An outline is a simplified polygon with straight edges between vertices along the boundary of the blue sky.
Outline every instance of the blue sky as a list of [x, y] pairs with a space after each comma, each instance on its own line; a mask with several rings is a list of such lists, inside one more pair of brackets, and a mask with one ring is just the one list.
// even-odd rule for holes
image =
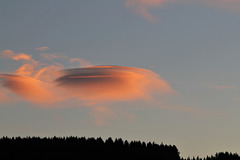
[[[10, 95], [14, 100], [1, 101], [0, 106], [0, 136], [70, 136], [119, 137], [130, 140], [154, 141], [157, 143], [176, 144], [182, 156], [204, 156], [223, 151], [238, 152], [240, 147], [239, 135], [240, 131], [238, 125], [240, 121], [239, 114], [240, 94], [239, 85], [240, 73], [239, 69], [240, 31], [240, 1], [219, 2], [212, 0], [208, 3], [204, 0], [189, 1], [185, 0], [180, 3], [177, 1], [163, 2], [156, 0], [150, 5], [144, 1], [132, 0], [133, 5], [127, 7], [127, 0], [117, 1], [108, 0], [94, 1], [83, 0], [79, 1], [48, 0], [36, 1], [24, 0], [20, 1], [12, 0], [2, 0], [0, 7], [0, 19], [1, 23], [0, 50], [2, 55], [4, 50], [31, 55], [34, 60], [40, 60], [39, 55], [43, 53], [47, 54], [62, 55], [69, 57], [82, 59], [92, 65], [113, 65], [143, 68], [150, 70], [160, 75], [176, 93], [171, 95], [154, 94], [151, 101], [142, 99], [127, 101], [106, 102], [99, 104], [108, 109], [103, 115], [91, 106], [70, 100], [64, 101], [56, 107], [44, 107], [27, 101], [2, 87], [1, 91]], [[21, 62], [4, 58], [0, 58], [0, 73], [13, 73], [21, 66]], [[63, 69], [80, 66], [76, 63], [70, 63], [58, 59], [64, 67]], [[139, 10], [139, 6], [156, 21], [149, 20]], [[99, 125], [94, 121], [105, 116], [103, 125]], [[47, 51], [35, 49], [44, 46], [48, 47]]]

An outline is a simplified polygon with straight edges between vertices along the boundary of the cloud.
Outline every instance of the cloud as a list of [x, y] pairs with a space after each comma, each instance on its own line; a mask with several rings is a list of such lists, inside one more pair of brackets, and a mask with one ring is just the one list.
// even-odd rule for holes
[[0, 59], [1, 57], [4, 58], [15, 60], [17, 61], [20, 60], [32, 61], [33, 60], [31, 55], [28, 55], [24, 53], [15, 53], [11, 50], [5, 50], [1, 52], [0, 53]]
[[84, 101], [120, 101], [127, 100], [146, 99], [150, 97], [150, 93], [154, 91], [158, 91], [160, 93], [174, 93], [173, 89], [168, 85], [166, 81], [162, 79], [159, 75], [149, 70], [138, 68], [131, 67], [113, 66], [96, 66], [94, 67], [82, 68], [70, 69], [61, 71], [64, 75], [56, 79], [57, 86], [62, 88], [66, 92], [70, 95]]
[[70, 58], [70, 62], [72, 63], [77, 62], [80, 64], [80, 67], [88, 67], [93, 66], [91, 63], [81, 58]]
[[116, 118], [116, 114], [111, 110], [107, 107], [99, 106], [95, 106], [93, 107], [92, 108], [90, 115], [91, 113], [91, 115], [94, 119], [94, 123], [98, 125], [104, 125], [108, 124], [106, 122], [107, 120]]
[[15, 71], [15, 74], [19, 75], [30, 76], [33, 74], [34, 70], [33, 65], [29, 64], [25, 64], [23, 65]]
[[52, 61], [55, 59], [65, 59], [69, 58], [69, 57], [60, 53], [41, 53], [40, 56], [41, 58]]
[[[81, 102], [95, 103], [113, 101], [119, 101], [143, 99], [147, 99], [151, 98], [151, 93], [156, 92], [160, 94], [174, 93], [174, 90], [169, 86], [165, 80], [155, 73], [149, 70], [140, 68], [116, 66], [99, 66], [84, 68], [66, 69], [58, 72], [54, 66], [41, 69], [34, 77], [11, 74], [0, 74], [0, 78], [3, 79], [2, 84], [3, 86], [24, 99], [36, 103], [53, 103], [58, 101], [62, 101], [73, 98]], [[44, 78], [40, 76], [45, 72]], [[46, 81], [49, 76], [51, 80]]]
[[38, 47], [34, 49], [37, 50], [44, 51], [50, 49], [46, 46], [41, 46], [43, 47]]
[[229, 85], [215, 84], [211, 84], [210, 86], [215, 89], [220, 90], [232, 89], [236, 89], [237, 87], [233, 85]]
[[228, 11], [238, 12], [239, 14], [240, 8], [240, 0], [125, 0], [125, 7], [132, 10], [147, 20], [153, 23], [155, 23], [159, 21], [159, 17], [150, 13], [150, 10], [153, 9], [159, 8], [161, 6], [168, 3], [183, 3], [197, 5], [203, 5], [214, 8], [218, 9], [222, 9]]
[[212, 7], [226, 10], [230, 11], [234, 11], [239, 12], [240, 8], [240, 1], [238, 0], [200, 0], [202, 1], [198, 1], [204, 4]]
[[144, 18], [148, 20], [153, 23], [154, 23], [158, 22], [159, 18], [149, 12], [149, 10], [153, 8], [157, 8], [161, 6], [164, 3], [170, 1], [168, 0], [125, 0], [125, 6], [130, 9], [132, 9], [137, 13], [139, 14]]
[[2, 85], [7, 88], [14, 93], [20, 96], [24, 99], [30, 101], [34, 103], [52, 103], [54, 99], [53, 95], [52, 94], [48, 89], [49, 88], [48, 84], [45, 83], [36, 79], [24, 76], [15, 75], [7, 74], [0, 74], [0, 78], [3, 79]]
[[[69, 57], [59, 53], [51, 53], [37, 54], [35, 59], [30, 55], [23, 53], [15, 53], [10, 50], [5, 50], [0, 53], [0, 58], [15, 60], [22, 64], [13, 72], [6, 74], [0, 74], [0, 86], [2, 86], [0, 93], [0, 102], [5, 103], [11, 100], [16, 100], [16, 96], [20, 97], [20, 99], [36, 104], [41, 107], [65, 107], [64, 104], [74, 103], [74, 105], [85, 106], [90, 107], [90, 114], [94, 119], [96, 124], [101, 125], [105, 125], [107, 120], [116, 118], [117, 114], [107, 105], [116, 102], [142, 100], [152, 100], [154, 92], [159, 94], [157, 95], [167, 95], [175, 92], [167, 82], [157, 74], [149, 70], [140, 68], [119, 66], [94, 66], [89, 62], [83, 59]], [[82, 68], [75, 68], [65, 69], [64, 65], [73, 66], [77, 64]], [[1, 92], [3, 88], [7, 92]]]

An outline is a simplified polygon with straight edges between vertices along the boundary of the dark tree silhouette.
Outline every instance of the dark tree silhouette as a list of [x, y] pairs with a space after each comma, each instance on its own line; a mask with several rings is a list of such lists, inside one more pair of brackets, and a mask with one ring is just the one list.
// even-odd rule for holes
[[135, 141], [127, 142], [129, 141], [124, 141], [120, 138], [116, 139], [113, 142], [112, 138], [108, 138], [105, 142], [100, 138], [90, 138], [80, 137], [82, 138], [74, 137], [59, 137], [45, 138], [33, 137], [19, 138], [21, 137], [11, 138], [4, 137], [0, 139], [0, 159], [8, 160], [17, 160], [21, 159], [28, 160], [32, 159], [36, 160], [61, 159], [94, 159], [120, 159], [118, 158], [127, 159], [133, 159], [144, 158], [148, 159], [171, 160], [180, 160], [179, 153], [176, 146], [166, 145], [160, 145], [150, 142], [146, 144], [145, 142]]
[[22, 159], [27, 160], [51, 160], [55, 159], [59, 160], [64, 159], [64, 160], [89, 159], [142, 159], [175, 160], [240, 160], [239, 154], [233, 153], [225, 152], [216, 153], [215, 156], [208, 156], [204, 158], [195, 157], [191, 158], [180, 158], [178, 150], [175, 145], [171, 145], [157, 144], [153, 142], [149, 142], [147, 143], [139, 141], [124, 141], [120, 138], [113, 140], [111, 137], [103, 141], [101, 137], [97, 138], [74, 137], [52, 137], [51, 138], [29, 137], [24, 138], [16, 137], [12, 138], [4, 137], [0, 139], [0, 159], [7, 160], [18, 160]]

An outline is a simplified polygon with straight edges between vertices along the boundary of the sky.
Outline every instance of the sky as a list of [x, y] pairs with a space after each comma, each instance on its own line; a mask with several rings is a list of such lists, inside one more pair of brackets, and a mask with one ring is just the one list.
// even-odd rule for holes
[[239, 153], [240, 145], [239, 135], [240, 91], [240, 62], [240, 29], [240, 0], [121, 0], [117, 1], [109, 0], [83, 0], [79, 1], [71, 0], [44, 0], [40, 1], [22, 0], [1, 0], [0, 5], [0, 129], [0, 137], [5, 136], [79, 136], [108, 138], [109, 137], [131, 140], [151, 141], [176, 145], [180, 152], [180, 156], [204, 156], [226, 151]]

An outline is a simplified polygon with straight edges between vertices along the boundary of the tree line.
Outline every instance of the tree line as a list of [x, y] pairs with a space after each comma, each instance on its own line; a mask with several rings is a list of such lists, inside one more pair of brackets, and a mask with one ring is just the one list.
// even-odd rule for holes
[[185, 159], [180, 157], [180, 154], [176, 146], [174, 145], [157, 144], [153, 142], [149, 142], [147, 143], [139, 141], [132, 141], [128, 142], [127, 140], [123, 141], [121, 138], [117, 138], [114, 140], [110, 137], [104, 141], [101, 137], [97, 138], [73, 137], [51, 137], [47, 138], [33, 137], [24, 137], [26, 138], [16, 137], [11, 138], [5, 137], [0, 138], [0, 159], [9, 160], [17, 160], [21, 159], [28, 160], [46, 160], [59, 159], [57, 160], [66, 159], [66, 160], [89, 159], [141, 159], [175, 160], [240, 160], [240, 158], [237, 154], [227, 153], [229, 152], [222, 153], [218, 153], [214, 156], [204, 158], [194, 157], [191, 159], [189, 158]]

